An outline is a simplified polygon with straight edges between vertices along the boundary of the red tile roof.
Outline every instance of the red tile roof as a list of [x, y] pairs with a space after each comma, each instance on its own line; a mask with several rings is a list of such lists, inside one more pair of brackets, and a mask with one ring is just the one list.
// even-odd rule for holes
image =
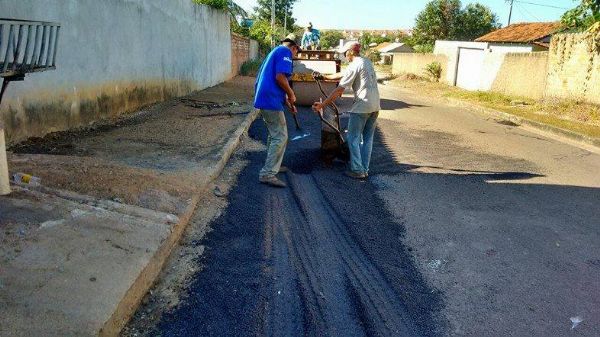
[[504, 28], [499, 29], [476, 39], [477, 42], [495, 42], [518, 43], [530, 43], [544, 38], [555, 33], [560, 30], [561, 24], [558, 22], [540, 22], [538, 23], [522, 23], [512, 24]]

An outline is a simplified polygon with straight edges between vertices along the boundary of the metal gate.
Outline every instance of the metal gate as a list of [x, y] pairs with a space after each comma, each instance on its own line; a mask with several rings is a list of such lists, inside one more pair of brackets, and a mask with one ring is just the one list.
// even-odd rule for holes
[[[27, 73], [37, 72], [55, 69], [60, 29], [60, 25], [55, 23], [0, 18], [0, 76], [2, 83], [0, 90], [0, 103], [9, 83], [13, 81], [22, 81]], [[5, 149], [4, 127], [0, 119], [0, 195], [10, 194], [7, 159]]]
[[0, 18], [0, 76], [5, 78], [15, 76], [23, 75], [27, 73], [49, 70], [55, 68], [58, 41], [59, 39], [60, 25], [55, 23], [9, 19], [4, 19]]
[[482, 74], [481, 75], [485, 54], [483, 49], [465, 48], [459, 48], [458, 55], [457, 77], [456, 86], [468, 90], [476, 91], [480, 89], [480, 85]]

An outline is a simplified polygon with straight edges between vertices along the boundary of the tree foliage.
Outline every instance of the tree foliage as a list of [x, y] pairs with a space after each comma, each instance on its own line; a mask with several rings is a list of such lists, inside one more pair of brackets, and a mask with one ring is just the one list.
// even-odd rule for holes
[[202, 4], [218, 9], [227, 9], [228, 7], [228, 0], [193, 0], [193, 2], [200, 4]]
[[270, 39], [272, 32], [271, 25], [270, 21], [262, 20], [255, 20], [254, 24], [249, 28], [249, 38], [256, 40], [259, 44], [260, 48], [264, 53], [270, 49]]
[[337, 47], [339, 45], [339, 41], [344, 38], [344, 36], [342, 32], [336, 31], [324, 31], [322, 32], [321, 33], [321, 40], [320, 38], [322, 48], [325, 49], [329, 49]]
[[487, 7], [478, 3], [466, 5], [465, 7], [461, 12], [459, 16], [454, 38], [461, 40], [473, 40], [501, 27], [500, 26], [497, 16]]
[[[286, 19], [286, 12], [287, 14], [287, 25], [290, 29], [294, 26], [295, 22], [292, 11], [294, 4], [297, 0], [275, 0], [275, 18], [276, 24], [283, 27]], [[272, 0], [258, 0], [257, 2], [258, 6], [254, 8], [254, 10], [258, 19], [263, 20], [270, 22], [271, 20], [271, 8]]]
[[374, 43], [374, 37], [371, 33], [367, 32], [365, 32], [359, 38], [359, 42], [361, 45], [361, 49], [364, 50], [368, 50], [371, 43]]
[[436, 40], [472, 40], [478, 37], [486, 34], [500, 27], [497, 16], [486, 6], [478, 3], [470, 4], [463, 9], [460, 0], [433, 0], [428, 3], [423, 11], [418, 14], [410, 44], [417, 47], [417, 50], [431, 50]]
[[561, 19], [561, 23], [567, 28], [576, 31], [582, 31], [587, 29], [596, 23], [600, 22], [600, 0], [578, 0], [579, 4], [574, 8], [564, 13]]

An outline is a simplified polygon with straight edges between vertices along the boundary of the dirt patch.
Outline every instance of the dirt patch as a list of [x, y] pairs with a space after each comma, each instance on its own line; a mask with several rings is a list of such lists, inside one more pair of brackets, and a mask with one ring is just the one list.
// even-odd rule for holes
[[239, 77], [221, 85], [197, 92], [183, 98], [177, 98], [148, 107], [124, 118], [103, 121], [84, 128], [50, 134], [42, 138], [33, 138], [13, 146], [9, 155], [9, 166], [11, 173], [25, 172], [42, 178], [42, 184], [49, 187], [68, 190], [104, 199], [109, 199], [171, 213], [179, 213], [187, 207], [192, 194], [199, 184], [207, 179], [206, 170], [220, 159], [223, 147], [252, 108], [253, 78]]

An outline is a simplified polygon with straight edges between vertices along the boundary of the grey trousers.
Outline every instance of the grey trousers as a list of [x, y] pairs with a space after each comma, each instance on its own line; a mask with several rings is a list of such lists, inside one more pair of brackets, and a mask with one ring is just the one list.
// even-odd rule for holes
[[260, 110], [263, 119], [268, 129], [267, 154], [264, 167], [260, 170], [259, 177], [270, 176], [274, 176], [279, 172], [287, 144], [288, 140], [287, 126], [283, 111], [264, 110]]

